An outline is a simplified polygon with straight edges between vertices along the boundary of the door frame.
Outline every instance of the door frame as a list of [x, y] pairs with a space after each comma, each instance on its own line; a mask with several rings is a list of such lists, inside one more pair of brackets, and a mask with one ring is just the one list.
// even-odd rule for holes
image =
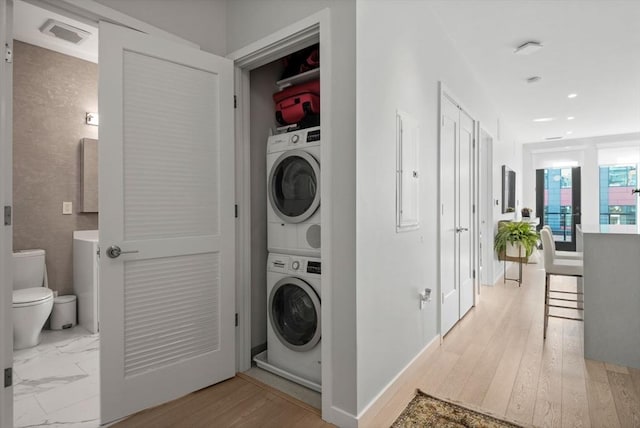
[[[39, 7], [97, 27], [100, 19], [199, 49], [199, 45], [165, 31], [113, 9], [91, 0], [58, 0], [55, 5], [43, 0], [23, 0]], [[11, 68], [3, 58], [0, 69], [0, 128], [0, 200], [3, 206], [13, 206], [12, 180], [13, 176], [13, 147], [12, 124], [13, 82]], [[13, 367], [13, 327], [11, 307], [12, 296], [12, 262], [13, 242], [12, 238], [13, 228], [10, 226], [0, 229], [0, 317], [2, 328], [0, 328], [0, 369]], [[6, 43], [13, 50], [13, 0], [0, 0], [0, 21], [5, 31], [0, 34], [0, 46], [4, 47]], [[0, 385], [0, 426], [13, 427], [13, 387], [5, 388]]]
[[[477, 233], [478, 203], [478, 159], [479, 122], [471, 112], [465, 106], [443, 81], [438, 81], [438, 124], [439, 124], [442, 117], [442, 101], [445, 97], [455, 104], [473, 120], [473, 139], [472, 170], [471, 174], [473, 178], [472, 188], [471, 192], [472, 196], [472, 218], [471, 225], [474, 230], [469, 231], [472, 237], [472, 255], [475, 274], [472, 308], [476, 306], [479, 301], [478, 263], [479, 245], [479, 241], [475, 238]], [[443, 196], [447, 189], [442, 188], [445, 183], [444, 176], [444, 172], [441, 167], [440, 157], [442, 152], [442, 137], [441, 133], [442, 127], [438, 125], [438, 208], [441, 207]], [[441, 258], [440, 251], [438, 251], [437, 262], [438, 288], [438, 330], [442, 341], [444, 337], [442, 330], [442, 316], [441, 279]], [[441, 216], [438, 214], [437, 228], [438, 232], [437, 241], [437, 245], [440, 250], [442, 240], [441, 221]]]
[[[3, 58], [0, 67], [0, 154], [0, 206], [13, 206], [12, 199], [12, 126], [13, 118], [12, 114], [13, 92], [12, 65]], [[13, 226], [3, 226], [0, 230], [0, 325], [4, 326], [0, 331], [0, 369], [4, 370], [13, 366], [12, 303], [12, 270]], [[0, 34], [0, 46], [13, 49], [12, 35], [13, 31], [13, 0], [0, 0], [0, 28], [5, 29]], [[0, 426], [13, 427], [13, 387], [4, 388], [4, 382], [0, 387]]]
[[[247, 371], [251, 366], [251, 236], [250, 125], [250, 71], [319, 41], [322, 61], [320, 68], [321, 81], [330, 82], [332, 65], [332, 45], [330, 37], [330, 9], [324, 9], [227, 55], [235, 64], [235, 92], [238, 102], [235, 117], [236, 159], [236, 200], [239, 207], [236, 231], [236, 298], [239, 321], [236, 338], [237, 348], [237, 371]], [[338, 420], [333, 410], [331, 375], [332, 370], [331, 299], [332, 293], [330, 255], [332, 250], [331, 231], [332, 218], [330, 210], [323, 210], [321, 237], [322, 246], [321, 255], [323, 265], [321, 274], [322, 294], [321, 315], [322, 321], [322, 417], [326, 420]], [[322, 137], [320, 162], [321, 168], [320, 203], [326, 206], [330, 200], [329, 184], [328, 180], [331, 175], [330, 153], [333, 139], [330, 114], [332, 97], [330, 84], [323, 84], [321, 88], [321, 119]]]

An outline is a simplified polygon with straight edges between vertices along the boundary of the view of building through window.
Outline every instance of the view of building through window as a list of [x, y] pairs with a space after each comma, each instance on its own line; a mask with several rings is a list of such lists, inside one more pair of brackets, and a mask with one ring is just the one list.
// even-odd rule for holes
[[572, 167], [565, 168], [549, 168], [544, 170], [544, 214], [545, 223], [551, 227], [555, 241], [564, 241], [568, 242], [572, 240]]
[[614, 166], [600, 166], [599, 171], [599, 185], [600, 193], [599, 200], [600, 224], [622, 224], [635, 225], [637, 212], [637, 196], [631, 192], [637, 187], [637, 165], [616, 165]]

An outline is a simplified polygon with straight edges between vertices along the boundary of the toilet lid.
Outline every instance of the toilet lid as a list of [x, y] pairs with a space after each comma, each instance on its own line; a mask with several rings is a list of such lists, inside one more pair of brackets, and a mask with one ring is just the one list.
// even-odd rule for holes
[[35, 287], [31, 288], [23, 289], [13, 291], [13, 303], [18, 304], [31, 303], [40, 301], [45, 300], [52, 297], [53, 293], [51, 289], [43, 287]]

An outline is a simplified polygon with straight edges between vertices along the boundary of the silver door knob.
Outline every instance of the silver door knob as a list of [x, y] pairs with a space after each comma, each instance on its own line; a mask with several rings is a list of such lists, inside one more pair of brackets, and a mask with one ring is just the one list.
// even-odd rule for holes
[[138, 250], [122, 251], [120, 247], [115, 245], [113, 245], [108, 248], [106, 252], [108, 257], [114, 259], [118, 257], [122, 254], [136, 253], [140, 252]]
[[461, 228], [456, 228], [456, 232], [459, 233], [470, 230], [468, 228], [464, 228], [460, 227]]

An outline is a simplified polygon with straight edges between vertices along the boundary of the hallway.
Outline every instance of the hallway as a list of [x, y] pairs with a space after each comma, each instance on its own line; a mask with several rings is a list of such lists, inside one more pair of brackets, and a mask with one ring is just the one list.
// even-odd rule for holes
[[[543, 341], [544, 270], [541, 264], [524, 265], [522, 288], [512, 281], [503, 284], [501, 280], [493, 287], [482, 287], [480, 302], [444, 339], [442, 346], [431, 355], [428, 369], [417, 382], [417, 387], [430, 394], [462, 403], [471, 407], [524, 424], [545, 427], [640, 427], [640, 370], [583, 359], [583, 326], [581, 322], [550, 318], [547, 339]], [[554, 288], [575, 287], [575, 278], [552, 277]]]

